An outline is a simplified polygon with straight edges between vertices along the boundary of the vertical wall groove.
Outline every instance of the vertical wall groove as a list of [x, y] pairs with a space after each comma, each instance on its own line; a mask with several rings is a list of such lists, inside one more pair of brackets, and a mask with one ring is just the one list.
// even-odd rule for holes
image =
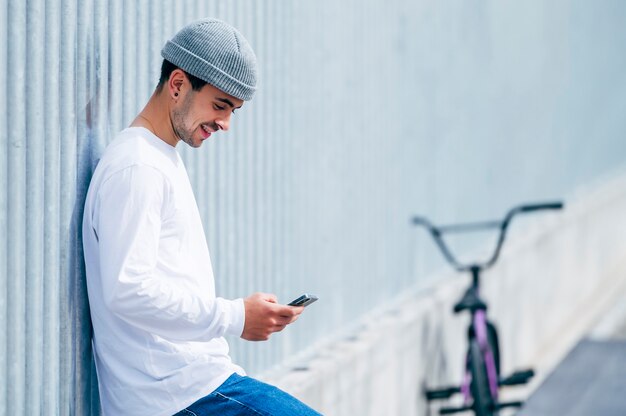
[[26, 86], [25, 78], [26, 70], [26, 38], [23, 29], [26, 25], [26, 6], [20, 2], [11, 2], [8, 11], [8, 38], [15, 40], [8, 44], [8, 62], [12, 63], [11, 67], [14, 86], [11, 105], [7, 107], [7, 119], [12, 121], [8, 126], [8, 137], [7, 166], [12, 178], [7, 185], [7, 194], [11, 196], [8, 201], [8, 220], [7, 235], [9, 239], [7, 264], [8, 302], [7, 300], [9, 325], [6, 332], [8, 364], [7, 379], [12, 383], [7, 383], [8, 395], [7, 414], [25, 414], [26, 389], [25, 368], [26, 350], [25, 327], [26, 315], [25, 298], [26, 294], [25, 269], [26, 256], [25, 245], [25, 215], [26, 208], [25, 173], [26, 157], [25, 152], [26, 142], [24, 134], [26, 124], [25, 120]]
[[[10, 145], [8, 126], [7, 94], [0, 94], [0, 236], [8, 236], [8, 192], [2, 191], [8, 189], [8, 149]], [[8, 318], [8, 305], [9, 289], [8, 278], [2, 278], [8, 275], [8, 238], [0, 238], [0, 328], [6, 331], [11, 323]], [[8, 39], [8, 5], [2, 5], [0, 9], [0, 62], [8, 62], [7, 43], [1, 40]], [[8, 336], [0, 342], [0, 375], [8, 375]], [[8, 383], [4, 383], [0, 388], [0, 412], [6, 408], [8, 392]], [[7, 90], [7, 71], [0, 70], [0, 88]]]
[[[44, 43], [45, 21], [45, 6], [43, 0], [27, 2], [26, 73], [28, 81], [26, 85], [26, 113], [25, 137], [26, 164], [24, 172], [26, 179], [26, 209], [24, 213], [26, 221], [26, 239], [28, 248], [25, 252], [28, 258], [25, 264], [25, 304], [28, 311], [24, 316], [26, 325], [26, 341], [24, 346], [26, 351], [26, 380], [42, 380], [43, 361], [42, 357], [43, 347], [43, 288], [43, 216], [44, 156], [45, 146], [41, 146], [41, 138], [44, 133], [45, 121], [43, 106], [45, 89], [43, 72], [39, 69], [44, 67], [44, 56], [37, 46]], [[28, 386], [28, 398], [25, 403], [25, 414], [41, 414], [42, 383], [35, 383]]]
[[76, 317], [73, 311], [74, 302], [73, 295], [73, 286], [74, 276], [72, 264], [74, 244], [76, 240], [72, 226], [72, 218], [75, 206], [77, 163], [76, 143], [78, 137], [76, 103], [79, 92], [77, 88], [77, 46], [77, 9], [76, 2], [71, 0], [63, 0], [61, 4], [61, 39], [60, 68], [67, 72], [68, 76], [60, 78], [60, 116], [61, 120], [60, 143], [61, 176], [60, 183], [60, 222], [61, 242], [59, 270], [62, 281], [59, 296], [60, 312], [61, 342], [58, 347], [61, 354], [58, 381], [60, 388], [60, 414], [75, 414], [75, 402], [84, 400], [84, 397], [76, 395], [74, 358], [75, 352], [73, 345], [76, 335], [73, 331]]
[[61, 327], [59, 323], [61, 319], [59, 299], [61, 288], [60, 261], [60, 247], [62, 243], [60, 228], [60, 215], [61, 211], [60, 196], [60, 173], [61, 169], [60, 150], [61, 121], [60, 96], [60, 81], [58, 75], [60, 71], [60, 31], [55, 29], [61, 26], [61, 11], [57, 2], [47, 1], [46, 6], [46, 37], [45, 66], [47, 70], [45, 76], [46, 94], [44, 99], [46, 140], [44, 172], [44, 198], [45, 202], [44, 215], [44, 300], [43, 304], [44, 326], [42, 336], [49, 348], [44, 348], [42, 364], [44, 373], [42, 382], [43, 394], [41, 414], [60, 414], [60, 363]]

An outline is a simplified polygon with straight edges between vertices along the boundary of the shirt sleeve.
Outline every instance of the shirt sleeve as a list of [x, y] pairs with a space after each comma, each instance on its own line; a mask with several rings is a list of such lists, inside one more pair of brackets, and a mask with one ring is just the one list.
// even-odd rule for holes
[[174, 279], [156, 273], [157, 260], [162, 218], [166, 215], [170, 183], [160, 171], [149, 166], [135, 165], [115, 173], [100, 186], [94, 211], [94, 227], [98, 240], [102, 296], [105, 304], [119, 318], [138, 328], [162, 337], [175, 340], [194, 341], [208, 340], [228, 334], [240, 336], [243, 330], [245, 315], [243, 299], [229, 300], [190, 290], [185, 285], [177, 284]]

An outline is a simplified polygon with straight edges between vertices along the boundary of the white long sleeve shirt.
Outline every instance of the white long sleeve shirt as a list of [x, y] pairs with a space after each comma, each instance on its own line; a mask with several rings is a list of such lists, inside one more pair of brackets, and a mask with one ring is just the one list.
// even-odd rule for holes
[[245, 312], [242, 299], [228, 300], [216, 297], [212, 265], [197, 206], [183, 162], [175, 149], [144, 128], [135, 127], [124, 130], [109, 144], [95, 170], [86, 199], [83, 223], [83, 242], [91, 317], [94, 330], [93, 343], [102, 409], [105, 415], [172, 415], [214, 390], [234, 372], [245, 374], [241, 368], [233, 364], [228, 354], [228, 345], [222, 335], [229, 334], [240, 336], [243, 330]]

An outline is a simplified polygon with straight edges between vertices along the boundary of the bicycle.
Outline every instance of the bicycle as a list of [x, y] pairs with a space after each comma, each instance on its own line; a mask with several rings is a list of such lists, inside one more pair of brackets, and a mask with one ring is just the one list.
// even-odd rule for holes
[[[510, 209], [503, 220], [435, 226], [428, 219], [421, 217], [413, 217], [412, 224], [423, 226], [429, 231], [446, 260], [459, 272], [470, 272], [472, 277], [471, 284], [459, 302], [454, 305], [453, 312], [457, 314], [464, 311], [470, 311], [471, 319], [468, 329], [468, 347], [465, 359], [465, 374], [461, 386], [444, 387], [425, 391], [427, 401], [451, 398], [456, 393], [463, 393], [463, 405], [459, 407], [444, 407], [439, 409], [439, 414], [450, 414], [472, 410], [476, 416], [497, 416], [500, 409], [508, 407], [522, 407], [523, 401], [502, 402], [498, 400], [500, 387], [526, 384], [534, 375], [534, 371], [530, 369], [518, 371], [506, 377], [500, 376], [500, 349], [496, 326], [486, 317], [487, 304], [479, 295], [481, 272], [493, 266], [498, 258], [509, 226], [514, 216], [523, 213], [542, 210], [556, 210], [564, 208], [561, 201], [541, 204], [521, 205]], [[487, 261], [464, 264], [460, 263], [447, 246], [442, 235], [448, 233], [464, 233], [495, 228], [499, 228], [499, 234], [494, 252]]]

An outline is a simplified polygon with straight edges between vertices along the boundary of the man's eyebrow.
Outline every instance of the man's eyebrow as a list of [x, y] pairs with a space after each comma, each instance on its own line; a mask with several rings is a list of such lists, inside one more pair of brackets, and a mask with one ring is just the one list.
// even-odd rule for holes
[[[235, 107], [234, 103], [230, 100], [226, 98], [217, 98], [217, 100], [224, 103], [228, 105], [232, 108], [235, 108]], [[241, 107], [236, 107], [236, 108], [240, 108]]]

